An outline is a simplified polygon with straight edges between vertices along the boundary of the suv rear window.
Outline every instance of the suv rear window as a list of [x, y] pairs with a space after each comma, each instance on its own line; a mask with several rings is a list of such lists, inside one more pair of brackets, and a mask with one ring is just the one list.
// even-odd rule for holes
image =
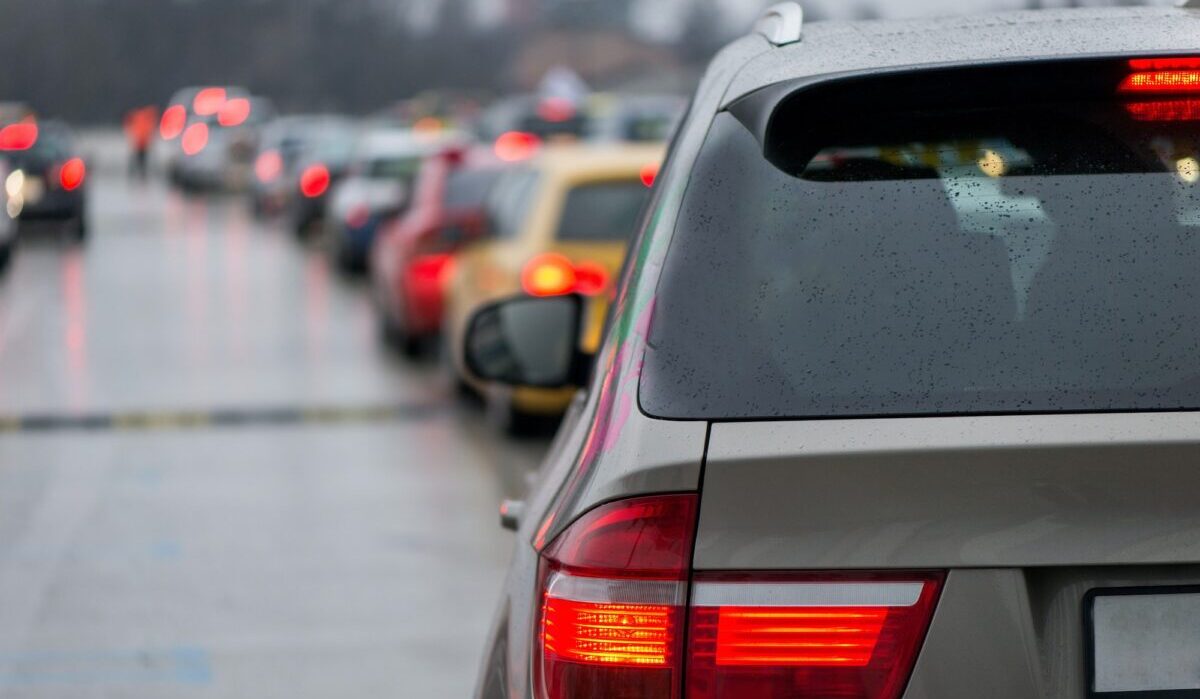
[[792, 169], [769, 163], [756, 139], [730, 114], [719, 114], [695, 167], [659, 287], [641, 390], [642, 407], [655, 416], [695, 419], [1200, 409], [1200, 120], [1200, 105], [1086, 101], [879, 114], [798, 135], [787, 143], [806, 142]]
[[649, 198], [650, 190], [638, 179], [626, 181], [614, 181], [576, 186], [568, 191], [556, 238], [561, 241], [628, 241], [637, 228], [638, 219]]

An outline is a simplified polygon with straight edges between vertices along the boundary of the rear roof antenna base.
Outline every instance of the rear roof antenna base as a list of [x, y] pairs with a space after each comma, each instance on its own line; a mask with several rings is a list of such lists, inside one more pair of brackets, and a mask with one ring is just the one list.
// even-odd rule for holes
[[[766, 10], [755, 25], [755, 31], [763, 36], [772, 44], [776, 46], [782, 46], [799, 42], [802, 38], [803, 28], [803, 10], [800, 4], [794, 0], [773, 5]], [[1200, 0], [1189, 0], [1190, 3], [1200, 4]]]

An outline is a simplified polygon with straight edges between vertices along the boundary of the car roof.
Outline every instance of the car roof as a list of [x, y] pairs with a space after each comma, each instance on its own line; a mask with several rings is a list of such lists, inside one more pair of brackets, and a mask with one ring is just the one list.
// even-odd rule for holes
[[553, 144], [546, 146], [536, 159], [536, 167], [545, 173], [568, 178], [585, 177], [593, 175], [606, 176], [614, 171], [638, 170], [649, 163], [661, 161], [665, 153], [665, 144], [611, 144], [603, 145], [581, 144]]
[[757, 90], [784, 81], [838, 73], [1074, 57], [1167, 54], [1200, 50], [1200, 10], [1171, 7], [1128, 7], [1039, 10], [927, 19], [812, 22], [804, 26], [801, 41], [773, 49], [761, 35], [742, 40], [759, 41], [764, 49], [745, 61], [727, 89], [724, 105]]

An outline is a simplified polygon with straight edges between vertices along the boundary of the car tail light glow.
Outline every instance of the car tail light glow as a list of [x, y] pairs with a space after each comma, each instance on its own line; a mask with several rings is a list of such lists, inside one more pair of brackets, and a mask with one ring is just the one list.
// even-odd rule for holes
[[1163, 58], [1137, 59], [1130, 61], [1130, 67], [1133, 72], [1125, 78], [1120, 87], [1120, 92], [1131, 93], [1200, 93], [1200, 58], [1186, 57], [1182, 58]]
[[545, 548], [540, 574], [542, 603], [537, 638], [535, 695], [540, 699], [571, 699], [582, 697], [625, 699], [671, 699], [681, 694], [684, 628], [689, 565], [696, 520], [697, 497], [693, 494], [674, 494], [637, 498], [603, 505], [585, 514]]
[[576, 116], [577, 111], [573, 101], [564, 97], [547, 97], [540, 101], [537, 108], [537, 113], [540, 118], [548, 122], [559, 123], [568, 121]]
[[528, 262], [522, 272], [522, 286], [526, 293], [535, 296], [554, 296], [577, 293], [589, 296], [598, 295], [608, 288], [609, 274], [606, 268], [598, 263], [587, 261], [574, 263], [563, 255], [552, 253], [545, 253], [535, 257]]
[[255, 174], [260, 183], [266, 184], [275, 181], [282, 173], [284, 163], [281, 155], [278, 151], [270, 150], [260, 154], [256, 160], [255, 165]]
[[327, 191], [331, 183], [331, 176], [327, 167], [322, 164], [316, 164], [310, 166], [303, 171], [300, 180], [300, 188], [303, 195], [308, 198], [315, 198], [320, 196]]
[[187, 117], [187, 111], [185, 107], [181, 105], [172, 105], [163, 112], [160, 123], [160, 136], [165, 140], [172, 140], [180, 136], [183, 132], [186, 125]]
[[798, 698], [896, 699], [902, 695], [926, 632], [941, 586], [942, 575], [868, 576], [831, 575], [789, 577], [699, 576], [694, 587], [690, 623], [688, 697], [698, 699], [734, 696], [785, 696]]
[[196, 95], [193, 101], [193, 110], [197, 115], [204, 116], [210, 116], [218, 114], [226, 102], [227, 94], [225, 88], [213, 87], [200, 90]]
[[23, 151], [31, 149], [37, 142], [39, 135], [39, 130], [36, 122], [30, 120], [11, 124], [0, 129], [0, 150], [7, 151]]
[[452, 265], [453, 259], [452, 255], [440, 253], [417, 256], [410, 264], [409, 268], [412, 279], [420, 284], [443, 286], [448, 279]]
[[181, 143], [182, 151], [189, 156], [193, 156], [202, 152], [207, 145], [209, 137], [209, 133], [207, 124], [199, 122], [189, 126], [184, 130]]
[[494, 145], [494, 152], [499, 159], [506, 162], [516, 162], [528, 159], [533, 156], [541, 144], [541, 140], [537, 135], [525, 132], [514, 131], [505, 133], [498, 137]]
[[86, 176], [86, 166], [84, 162], [81, 158], [72, 158], [63, 164], [59, 170], [59, 182], [64, 190], [71, 191], [78, 189], [83, 183]]
[[640, 178], [643, 184], [647, 187], [652, 187], [657, 178], [661, 166], [657, 163], [648, 163], [642, 167], [640, 174]]
[[1140, 102], [1127, 103], [1126, 109], [1133, 118], [1138, 121], [1200, 121], [1200, 100], [1172, 100], [1170, 101]]
[[224, 102], [218, 110], [218, 123], [224, 127], [233, 127], [238, 126], [246, 122], [251, 113], [252, 106], [250, 101], [245, 98], [235, 98]]

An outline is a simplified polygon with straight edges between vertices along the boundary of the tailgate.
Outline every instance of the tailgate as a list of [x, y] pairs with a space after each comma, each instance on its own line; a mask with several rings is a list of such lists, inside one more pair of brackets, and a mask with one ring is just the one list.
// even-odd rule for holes
[[701, 510], [694, 563], [697, 569], [789, 569], [1023, 567], [1200, 562], [1200, 415], [1193, 413], [1050, 415], [734, 423], [714, 423], [704, 473]]

